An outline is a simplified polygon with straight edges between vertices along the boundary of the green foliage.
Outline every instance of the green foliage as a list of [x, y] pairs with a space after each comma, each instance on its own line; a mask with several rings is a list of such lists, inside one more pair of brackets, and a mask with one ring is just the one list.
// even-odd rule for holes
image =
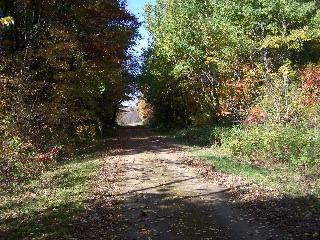
[[212, 128], [208, 127], [191, 127], [179, 131], [175, 138], [185, 143], [190, 145], [203, 146], [209, 146], [211, 143], [211, 138], [210, 140]]
[[[0, 130], [6, 134], [4, 139], [1, 139], [3, 147], [0, 151], [0, 158], [8, 172], [33, 175], [37, 165], [41, 168], [42, 164], [37, 162], [34, 158], [38, 153], [46, 153], [55, 146], [70, 145], [75, 141], [92, 139], [97, 136], [98, 122], [103, 122], [103, 130], [115, 123], [116, 115], [121, 102], [128, 99], [131, 89], [130, 85], [132, 77], [128, 70], [132, 56], [127, 53], [134, 43], [139, 25], [136, 18], [123, 8], [124, 1], [112, 0], [102, 0], [96, 1], [86, 0], [79, 4], [74, 1], [51, 1], [15, 0], [8, 2], [0, 1], [0, 12], [2, 16], [0, 26], [0, 122]], [[13, 144], [17, 141], [23, 146], [23, 150], [19, 149]], [[11, 152], [17, 152], [19, 156], [12, 155]], [[10, 118], [10, 124], [5, 123]]]
[[299, 100], [302, 85], [299, 69], [305, 68], [311, 61], [316, 62], [320, 59], [320, 52], [319, 23], [319, 13], [316, 1], [273, 0], [245, 1], [193, 1], [189, 0], [177, 1], [159, 0], [155, 6], [149, 4], [145, 7], [147, 28], [151, 33], [153, 42], [149, 53], [145, 55], [145, 62], [143, 66], [140, 83], [146, 100], [157, 112], [163, 102], [171, 108], [161, 109], [162, 114], [154, 117], [161, 117], [166, 114], [171, 115], [179, 106], [183, 106], [187, 111], [177, 119], [173, 117], [170, 121], [180, 121], [182, 117], [187, 124], [201, 125], [206, 114], [210, 114], [208, 123], [222, 124], [227, 113], [229, 122], [243, 120], [245, 116], [244, 112], [251, 106], [262, 103], [268, 110], [270, 122], [288, 125], [297, 125], [304, 117], [302, 113], [303, 106]]
[[270, 129], [257, 126], [249, 129], [236, 127], [224, 130], [227, 132], [220, 133], [220, 137], [222, 142], [222, 147], [223, 147], [231, 151], [231, 153], [237, 156], [242, 156], [254, 162], [262, 163], [264, 162], [269, 164], [273, 162], [275, 163], [279, 162], [298, 167], [315, 167], [319, 166], [320, 156], [320, 145], [319, 132], [314, 130], [278, 127]]
[[[171, 125], [183, 122], [185, 126], [220, 126], [211, 129], [210, 143], [229, 149], [235, 155], [244, 157], [252, 161], [267, 164], [279, 162], [301, 168], [317, 168], [319, 161], [319, 85], [320, 36], [319, 19], [319, 6], [316, 1], [273, 0], [223, 1], [159, 0], [156, 5], [147, 5], [145, 9], [147, 28], [151, 32], [153, 43], [144, 56], [144, 63], [139, 81], [145, 100], [153, 108], [155, 120]], [[176, 134], [189, 139], [207, 139], [207, 133], [200, 138], [195, 134], [198, 130], [189, 128]], [[243, 127], [238, 126], [221, 128], [233, 122], [242, 123]]]

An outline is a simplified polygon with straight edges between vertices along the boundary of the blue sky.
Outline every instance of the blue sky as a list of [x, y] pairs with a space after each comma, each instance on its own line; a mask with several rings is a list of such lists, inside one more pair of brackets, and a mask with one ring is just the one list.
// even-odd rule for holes
[[[127, 5], [129, 6], [126, 8], [138, 18], [140, 22], [143, 22], [143, 8], [145, 4], [149, 2], [153, 4], [155, 4], [156, 0], [127, 0]], [[142, 26], [139, 31], [143, 38], [140, 42], [136, 49], [139, 51], [141, 48], [146, 47], [147, 47], [148, 41], [148, 33], [146, 29]]]
[[[157, 3], [156, 2], [156, 0], [127, 0], [127, 9], [138, 18], [139, 21], [142, 22], [144, 21], [143, 16], [143, 8], [145, 4], [149, 2], [153, 4]], [[136, 51], [140, 52], [142, 47], [143, 48], [147, 47], [149, 35], [147, 30], [145, 29], [143, 25], [142, 25], [139, 30], [139, 31], [142, 36], [144, 38], [140, 40], [139, 44], [135, 49]], [[138, 100], [138, 98], [134, 97], [132, 100], [123, 102], [122, 105], [125, 106], [133, 106], [137, 104]]]

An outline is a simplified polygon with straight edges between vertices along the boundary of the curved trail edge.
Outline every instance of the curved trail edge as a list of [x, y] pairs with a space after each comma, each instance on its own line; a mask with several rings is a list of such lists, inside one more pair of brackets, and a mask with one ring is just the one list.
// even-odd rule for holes
[[[268, 240], [285, 239], [282, 232], [260, 218], [241, 209], [239, 205], [230, 199], [224, 192], [228, 190], [219, 186], [214, 182], [198, 175], [195, 168], [185, 163], [186, 158], [190, 158], [181, 147], [175, 146], [164, 139], [152, 133], [143, 127], [121, 127], [117, 137], [110, 140], [110, 150], [105, 159], [105, 164], [101, 175], [97, 184], [90, 215], [91, 227], [91, 233], [86, 233], [87, 238], [93, 237], [97, 239], [126, 239], [130, 240], [137, 239], [171, 240], [204, 239], [233, 239]], [[96, 224], [92, 223], [92, 214], [95, 218]], [[82, 224], [77, 223], [78, 227]]]

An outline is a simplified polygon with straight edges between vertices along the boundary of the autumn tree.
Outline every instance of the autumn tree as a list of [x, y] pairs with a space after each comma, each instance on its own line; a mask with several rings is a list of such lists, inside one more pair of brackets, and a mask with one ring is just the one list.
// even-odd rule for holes
[[1, 93], [0, 97], [2, 119], [7, 119], [7, 123], [11, 125], [25, 141], [32, 141], [40, 146], [47, 145], [52, 146], [71, 136], [83, 136], [95, 134], [97, 124], [100, 120], [105, 125], [115, 122], [115, 116], [120, 102], [126, 99], [130, 90], [128, 86], [131, 80], [127, 65], [131, 57], [127, 52], [133, 44], [137, 35], [138, 22], [125, 8], [125, 2], [114, 0], [84, 1], [68, 0], [63, 2], [55, 0], [30, 0], [24, 1], [0, 1], [0, 11], [2, 18], [0, 45], [1, 69], [0, 68]]
[[[303, 68], [311, 61], [319, 61], [319, 7], [317, 1], [274, 0], [270, 1], [264, 0], [228, 1], [176, 0], [172, 1], [164, 0], [158, 0], [156, 5], [149, 4], [145, 7], [147, 27], [152, 37], [152, 52], [146, 59], [144, 74], [146, 80], [145, 95], [150, 104], [154, 106], [161, 105], [164, 99], [156, 94], [164, 94], [166, 99], [171, 94], [176, 97], [169, 99], [169, 105], [175, 109], [179, 108], [172, 106], [181, 106], [189, 112], [183, 116], [185, 123], [190, 121], [194, 124], [212, 122], [219, 124], [245, 119], [246, 112], [253, 105], [264, 104], [270, 113], [268, 119], [273, 122], [289, 124], [298, 114], [298, 108], [295, 104], [300, 93], [301, 82], [299, 75], [299, 68]], [[168, 109], [167, 114], [172, 115], [174, 111]], [[306, 53], [312, 53], [312, 57]]]

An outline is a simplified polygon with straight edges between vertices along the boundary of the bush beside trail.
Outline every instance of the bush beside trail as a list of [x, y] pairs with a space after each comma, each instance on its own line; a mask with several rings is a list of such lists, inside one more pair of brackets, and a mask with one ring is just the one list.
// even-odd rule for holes
[[287, 128], [278, 127], [271, 129], [257, 126], [250, 129], [236, 126], [229, 128], [217, 128], [213, 129], [211, 137], [212, 143], [219, 144], [225, 149], [229, 150], [234, 156], [241, 156], [246, 158], [253, 162], [270, 162], [271, 164], [276, 162], [285, 163], [297, 167], [311, 168], [319, 166], [320, 156], [320, 136], [318, 131], [314, 130]]
[[278, 187], [284, 195], [297, 195], [301, 196], [310, 194], [319, 197], [319, 182], [320, 136], [318, 131], [313, 129], [300, 129], [280, 127], [268, 128], [260, 125], [250, 126], [245, 126], [237, 125], [226, 127], [192, 127], [181, 130], [158, 130], [169, 138], [179, 143], [198, 149], [205, 149], [204, 153], [196, 151], [196, 154], [205, 159], [209, 165], [213, 165], [216, 171], [233, 175], [240, 175], [245, 178], [247, 182], [254, 183], [263, 186]]

